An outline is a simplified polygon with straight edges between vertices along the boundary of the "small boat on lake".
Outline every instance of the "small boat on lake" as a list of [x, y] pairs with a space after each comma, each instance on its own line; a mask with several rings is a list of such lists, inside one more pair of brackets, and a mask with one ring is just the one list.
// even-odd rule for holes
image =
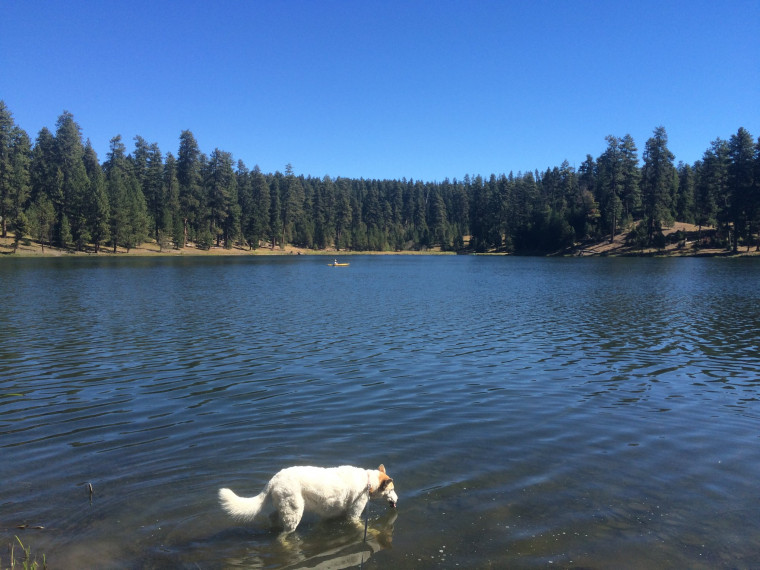
[[343, 267], [351, 265], [348, 263], [339, 263], [336, 258], [333, 263], [328, 264], [328, 266], [335, 267]]

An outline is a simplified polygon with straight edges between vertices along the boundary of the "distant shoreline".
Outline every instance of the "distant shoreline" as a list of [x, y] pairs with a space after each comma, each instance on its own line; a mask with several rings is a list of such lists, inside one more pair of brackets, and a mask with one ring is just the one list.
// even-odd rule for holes
[[[0, 238], [0, 258], [73, 257], [100, 257], [105, 258], [128, 257], [183, 257], [296, 256], [300, 255], [338, 258], [359, 255], [456, 255], [458, 252], [444, 251], [439, 247], [421, 250], [383, 251], [338, 251], [333, 248], [318, 250], [287, 245], [283, 248], [260, 247], [253, 250], [241, 247], [201, 249], [192, 244], [180, 249], [171, 247], [162, 249], [154, 242], [146, 242], [128, 251], [120, 246], [114, 254], [112, 247], [101, 247], [99, 252], [66, 250], [48, 246], [42, 247], [37, 241], [23, 240], [14, 254], [12, 237]], [[688, 237], [680, 242], [672, 239], [662, 248], [640, 248], [626, 244], [627, 232], [619, 233], [611, 243], [609, 239], [597, 242], [578, 244], [573, 248], [544, 257], [760, 257], [760, 253], [754, 245], [748, 249], [743, 247], [736, 253], [721, 247], [695, 247], [695, 236], [699, 235], [696, 226], [678, 222], [663, 232], [667, 239], [677, 232]], [[503, 251], [474, 252], [466, 249], [459, 254], [497, 256], [511, 255]], [[703, 228], [703, 233], [707, 234], [709, 230]]]
[[85, 251], [66, 250], [45, 245], [44, 250], [38, 242], [20, 243], [18, 249], [14, 254], [13, 247], [13, 238], [0, 238], [0, 259], [8, 257], [104, 257], [202, 257], [215, 256], [222, 257], [257, 256], [261, 257], [274, 256], [295, 256], [302, 255], [338, 258], [345, 256], [362, 255], [455, 255], [455, 252], [443, 252], [439, 248], [417, 251], [408, 250], [400, 251], [338, 251], [334, 249], [316, 250], [288, 245], [283, 248], [260, 247], [253, 250], [241, 247], [226, 248], [222, 247], [213, 247], [207, 250], [198, 248], [191, 244], [179, 249], [171, 247], [162, 249], [154, 242], [147, 242], [129, 250], [119, 246], [115, 254], [112, 247], [101, 247], [98, 254], [91, 250]]

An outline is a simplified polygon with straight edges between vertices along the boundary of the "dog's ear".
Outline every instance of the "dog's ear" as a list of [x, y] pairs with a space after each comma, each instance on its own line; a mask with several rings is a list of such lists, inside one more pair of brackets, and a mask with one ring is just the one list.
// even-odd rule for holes
[[386, 473], [385, 468], [383, 464], [382, 464], [378, 467], [378, 471], [382, 473]]

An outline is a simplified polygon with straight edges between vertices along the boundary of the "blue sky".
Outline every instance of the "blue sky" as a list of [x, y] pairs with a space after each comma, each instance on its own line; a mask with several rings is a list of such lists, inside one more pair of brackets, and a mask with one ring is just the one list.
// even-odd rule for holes
[[33, 140], [44, 125], [53, 130], [61, 111], [70, 110], [103, 161], [111, 138], [120, 133], [131, 153], [135, 134], [176, 155], [181, 130], [191, 129], [204, 153], [219, 148], [266, 172], [283, 171], [288, 162], [299, 175], [433, 180], [546, 169], [567, 160], [577, 168], [588, 153], [596, 158], [605, 148], [604, 136], [632, 134], [642, 156], [645, 142], [659, 124], [665, 126], [676, 161], [695, 162], [716, 137], [727, 138], [741, 126], [760, 137], [760, 3], [756, 1], [472, 1], [286, 1], [144, 2], [0, 0], [0, 97]]

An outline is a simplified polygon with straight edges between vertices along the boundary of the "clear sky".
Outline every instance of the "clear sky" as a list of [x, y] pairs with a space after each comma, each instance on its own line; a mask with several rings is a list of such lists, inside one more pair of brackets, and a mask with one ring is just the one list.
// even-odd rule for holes
[[0, 97], [33, 140], [44, 125], [53, 131], [61, 111], [69, 110], [103, 161], [111, 138], [120, 133], [131, 153], [135, 134], [176, 156], [181, 130], [190, 129], [205, 154], [219, 148], [266, 172], [283, 171], [288, 162], [299, 175], [434, 180], [547, 169], [567, 160], [577, 168], [589, 153], [596, 158], [606, 147], [604, 136], [632, 134], [641, 154], [655, 126], [664, 125], [677, 161], [694, 163], [717, 136], [726, 139], [741, 126], [760, 137], [760, 0], [523, 1], [255, 0], [184, 2], [150, 1], [0, 0]]

